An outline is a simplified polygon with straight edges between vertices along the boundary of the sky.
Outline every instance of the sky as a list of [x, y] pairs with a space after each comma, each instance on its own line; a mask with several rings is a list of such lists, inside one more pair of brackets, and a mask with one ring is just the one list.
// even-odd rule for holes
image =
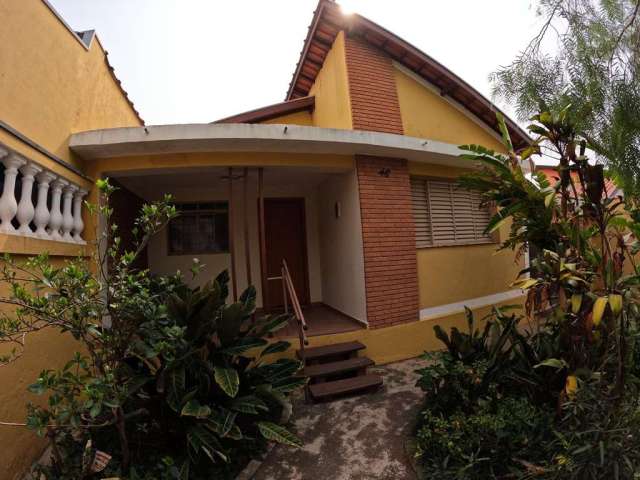
[[[75, 31], [95, 29], [124, 88], [147, 124], [203, 123], [248, 110], [283, 101], [318, 0], [49, 0]], [[535, 0], [339, 0], [346, 12], [357, 12], [387, 28], [441, 62], [489, 98], [492, 93], [488, 75], [500, 66], [509, 64], [539, 30], [540, 21], [535, 14]], [[513, 111], [509, 106], [498, 104], [509, 113]]]

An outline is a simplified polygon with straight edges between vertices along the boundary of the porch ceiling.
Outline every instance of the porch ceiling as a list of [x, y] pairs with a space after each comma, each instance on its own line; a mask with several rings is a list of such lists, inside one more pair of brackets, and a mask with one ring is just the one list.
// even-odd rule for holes
[[72, 134], [69, 147], [84, 159], [110, 158], [126, 156], [200, 152], [260, 152], [365, 155], [400, 158], [421, 162], [454, 166], [469, 166], [469, 162], [458, 157], [460, 151], [456, 145], [433, 140], [376, 132], [344, 130], [292, 125], [234, 124], [182, 124], [97, 130]]
[[[116, 172], [112, 176], [128, 189], [147, 200], [151, 200], [157, 197], [158, 192], [171, 192], [185, 189], [198, 190], [205, 189], [222, 191], [226, 192], [228, 188], [228, 168], [222, 167], [209, 167], [205, 169], [200, 168], [194, 169], [183, 169], [177, 172], [169, 170], [158, 173], [149, 174], [149, 172], [139, 174], [128, 172], [124, 175], [120, 175]], [[305, 168], [277, 167], [277, 168], [264, 168], [264, 184], [267, 188], [280, 185], [296, 185], [308, 189], [313, 189], [332, 175], [339, 172], [334, 172], [318, 169]], [[249, 169], [249, 178], [255, 181], [257, 177], [255, 169]], [[242, 175], [242, 168], [234, 168], [234, 174]]]

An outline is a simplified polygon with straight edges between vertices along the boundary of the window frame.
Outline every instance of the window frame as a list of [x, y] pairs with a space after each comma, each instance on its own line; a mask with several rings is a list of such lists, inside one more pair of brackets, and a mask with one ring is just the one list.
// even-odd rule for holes
[[[456, 180], [452, 178], [421, 175], [410, 175], [411, 201], [412, 215], [415, 225], [418, 219], [415, 213], [416, 200], [412, 184], [416, 181], [420, 181], [425, 184], [426, 210], [424, 213], [429, 226], [429, 243], [423, 242], [419, 242], [416, 228], [416, 248], [421, 249], [445, 247], [458, 246], [485, 245], [500, 243], [496, 232], [486, 235], [482, 238], [465, 239], [448, 241], [434, 241], [434, 235], [431, 196], [429, 192], [428, 185], [429, 182], [447, 183], [451, 186], [456, 187]], [[488, 220], [492, 217], [495, 212], [490, 208], [487, 210]], [[454, 225], [454, 237], [455, 235], [455, 211], [453, 211], [451, 220]], [[475, 223], [474, 221], [474, 235], [477, 235]], [[463, 188], [458, 186], [457, 188]]]
[[[174, 204], [179, 215], [176, 219], [186, 215], [196, 218], [196, 222], [199, 217], [203, 215], [209, 215], [219, 213], [223, 213], [226, 215], [227, 231], [227, 248], [224, 250], [219, 250], [215, 251], [211, 250], [203, 249], [186, 250], [178, 252], [172, 251], [171, 244], [171, 224], [175, 219], [170, 220], [166, 227], [166, 232], [167, 247], [166, 245], [167, 256], [203, 255], [213, 255], [230, 254], [229, 211], [229, 200], [215, 200], [213, 201], [201, 201], [175, 202]], [[225, 209], [224, 213], [217, 208], [201, 209], [197, 206], [210, 204], [225, 204]], [[184, 211], [180, 208], [186, 205], [192, 205], [197, 208]]]

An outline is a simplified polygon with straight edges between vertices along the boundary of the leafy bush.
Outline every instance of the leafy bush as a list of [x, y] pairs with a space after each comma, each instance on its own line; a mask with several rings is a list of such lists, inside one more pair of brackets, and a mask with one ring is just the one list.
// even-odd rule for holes
[[[419, 420], [417, 436], [419, 460], [425, 465], [428, 477], [465, 479], [488, 478], [598, 479], [636, 479], [640, 473], [640, 455], [636, 444], [640, 437], [639, 372], [640, 347], [638, 343], [640, 270], [633, 259], [640, 250], [640, 230], [634, 210], [626, 211], [624, 199], [606, 195], [603, 166], [590, 164], [585, 154], [589, 143], [577, 133], [569, 107], [557, 113], [544, 112], [535, 116], [529, 130], [538, 136], [533, 144], [522, 151], [514, 152], [505, 123], [499, 118], [507, 156], [479, 146], [464, 146], [465, 157], [483, 166], [460, 180], [461, 185], [480, 193], [484, 207], [495, 206], [495, 213], [487, 228], [487, 234], [509, 223], [511, 232], [500, 248], [513, 248], [520, 255], [528, 250], [532, 260], [513, 285], [527, 292], [525, 316], [508, 316], [500, 309], [495, 309], [482, 332], [474, 329], [470, 318], [468, 335], [453, 329], [450, 335], [435, 329], [448, 350], [424, 357], [432, 363], [421, 370], [419, 384], [426, 392], [427, 402]], [[551, 148], [559, 158], [558, 180], [554, 186], [540, 174], [526, 175], [522, 164], [542, 148]]]
[[[168, 198], [144, 207], [133, 232], [137, 240], [132, 251], [122, 248], [117, 226], [110, 223], [111, 210], [108, 201], [113, 188], [105, 180], [97, 183], [103, 194], [103, 207], [90, 206], [92, 212], [104, 216], [108, 228], [100, 235], [94, 258], [73, 260], [60, 267], [52, 266], [45, 254], [19, 263], [5, 255], [0, 276], [11, 292], [0, 301], [15, 308], [0, 315], [0, 342], [15, 346], [0, 362], [18, 361], [29, 335], [47, 328], [70, 334], [80, 343], [79, 350], [61, 370], [44, 370], [30, 389], [32, 393], [48, 395], [46, 406], [30, 405], [26, 426], [52, 442], [53, 466], [39, 469], [50, 479], [104, 478], [109, 475], [132, 479], [194, 479], [230, 476], [272, 441], [299, 447], [300, 441], [281, 425], [282, 411], [290, 411], [289, 394], [305, 382], [296, 375], [301, 363], [287, 358], [269, 362], [269, 355], [287, 350], [290, 345], [282, 341], [270, 344], [266, 337], [289, 322], [286, 315], [255, 318], [255, 288], [249, 287], [235, 303], [227, 304], [229, 276], [224, 272], [201, 288], [189, 288], [180, 276], [154, 277], [132, 266], [148, 242], [176, 213]], [[94, 462], [101, 457], [107, 460], [103, 470]], [[201, 267], [197, 262], [191, 272], [198, 276]]]

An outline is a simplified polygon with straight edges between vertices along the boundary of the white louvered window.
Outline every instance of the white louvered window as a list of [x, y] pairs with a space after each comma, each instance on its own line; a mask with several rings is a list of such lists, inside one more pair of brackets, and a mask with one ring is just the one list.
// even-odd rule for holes
[[412, 177], [411, 182], [413, 212], [416, 230], [416, 242], [417, 248], [451, 245], [459, 245], [485, 243], [493, 242], [491, 235], [483, 234], [491, 216], [487, 208], [480, 208], [480, 195], [476, 192], [470, 192], [462, 188], [452, 181], [427, 179], [418, 177]]

